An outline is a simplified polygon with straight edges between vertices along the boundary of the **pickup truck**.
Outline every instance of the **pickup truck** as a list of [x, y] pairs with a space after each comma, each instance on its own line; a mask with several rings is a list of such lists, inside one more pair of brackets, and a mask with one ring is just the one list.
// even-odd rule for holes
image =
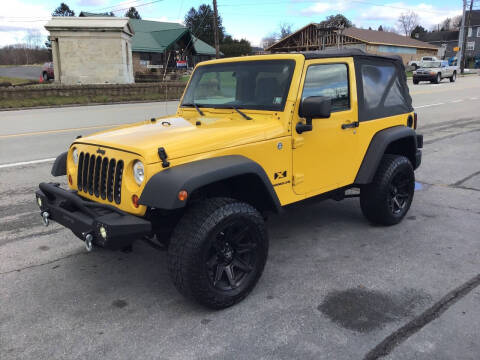
[[425, 56], [418, 60], [413, 60], [407, 63], [408, 66], [413, 66], [415, 69], [416, 70], [421, 67], [424, 62], [437, 61], [441, 61], [435, 57], [431, 56]]
[[413, 72], [413, 83], [417, 84], [421, 81], [429, 81], [436, 84], [440, 83], [443, 78], [449, 78], [451, 82], [455, 82], [457, 74], [457, 66], [448, 66], [448, 61], [431, 61], [423, 63], [421, 68], [418, 69]]

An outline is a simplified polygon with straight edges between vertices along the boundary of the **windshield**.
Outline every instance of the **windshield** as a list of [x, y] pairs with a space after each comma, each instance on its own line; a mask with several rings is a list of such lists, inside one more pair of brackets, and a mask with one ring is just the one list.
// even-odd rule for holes
[[422, 65], [423, 68], [436, 68], [441, 67], [441, 62], [431, 61], [432, 62], [428, 61], [430, 62], [424, 62]]
[[283, 110], [289, 89], [295, 64], [294, 60], [264, 60], [262, 61], [246, 61], [200, 66], [195, 70], [182, 102], [182, 106], [192, 106], [196, 105], [201, 107], [253, 109], [279, 111]]

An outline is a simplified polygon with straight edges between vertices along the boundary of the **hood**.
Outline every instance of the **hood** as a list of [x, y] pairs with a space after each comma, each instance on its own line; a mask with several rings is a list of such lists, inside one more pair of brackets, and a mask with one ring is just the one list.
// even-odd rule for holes
[[[165, 148], [169, 159], [177, 158], [260, 141], [285, 135], [286, 131], [282, 123], [271, 115], [255, 116], [254, 120], [248, 120], [234, 116], [225, 115], [217, 117], [198, 117], [194, 118], [172, 117], [157, 118], [155, 122], [147, 121], [100, 132], [77, 140], [76, 143], [81, 143], [99, 146], [105, 146], [136, 153], [142, 156], [147, 164], [159, 162], [158, 151], [159, 146]], [[198, 121], [201, 125], [195, 125]]]

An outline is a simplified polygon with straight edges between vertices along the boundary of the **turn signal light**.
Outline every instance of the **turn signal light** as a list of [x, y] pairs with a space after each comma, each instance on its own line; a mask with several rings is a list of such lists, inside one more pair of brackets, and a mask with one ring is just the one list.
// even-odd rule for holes
[[139, 199], [137, 195], [135, 194], [133, 195], [132, 196], [132, 202], [134, 207], [137, 208], [139, 207], [139, 202], [138, 204]]
[[178, 194], [178, 199], [181, 201], [185, 201], [187, 199], [188, 195], [187, 191], [183, 190], [181, 190]]

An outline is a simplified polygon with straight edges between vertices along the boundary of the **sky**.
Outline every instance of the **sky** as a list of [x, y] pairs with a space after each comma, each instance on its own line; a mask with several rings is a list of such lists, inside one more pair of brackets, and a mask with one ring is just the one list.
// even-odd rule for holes
[[[278, 30], [281, 23], [291, 24], [294, 31], [312, 22], [321, 22], [326, 16], [342, 13], [358, 27], [377, 29], [380, 24], [395, 28], [399, 14], [412, 10], [419, 15], [421, 25], [429, 30], [446, 18], [461, 15], [462, 0], [406, 0], [400, 1], [378, 0], [333, 0], [325, 1], [303, 0], [217, 0], [219, 14], [222, 18], [226, 32], [236, 38], [244, 38], [250, 41], [253, 46], [259, 46], [263, 37]], [[0, 46], [22, 42], [27, 39], [38, 38], [39, 33], [44, 39], [48, 34], [44, 27], [54, 9], [60, 4], [61, 0], [4, 0], [1, 7], [0, 20]], [[185, 14], [192, 7], [196, 8], [203, 3], [211, 3], [211, 0], [126, 0], [121, 2], [117, 0], [64, 0], [77, 15], [82, 11], [97, 12], [113, 11], [118, 16], [123, 15], [129, 6], [135, 6], [143, 19], [173, 22], [183, 22]]]

